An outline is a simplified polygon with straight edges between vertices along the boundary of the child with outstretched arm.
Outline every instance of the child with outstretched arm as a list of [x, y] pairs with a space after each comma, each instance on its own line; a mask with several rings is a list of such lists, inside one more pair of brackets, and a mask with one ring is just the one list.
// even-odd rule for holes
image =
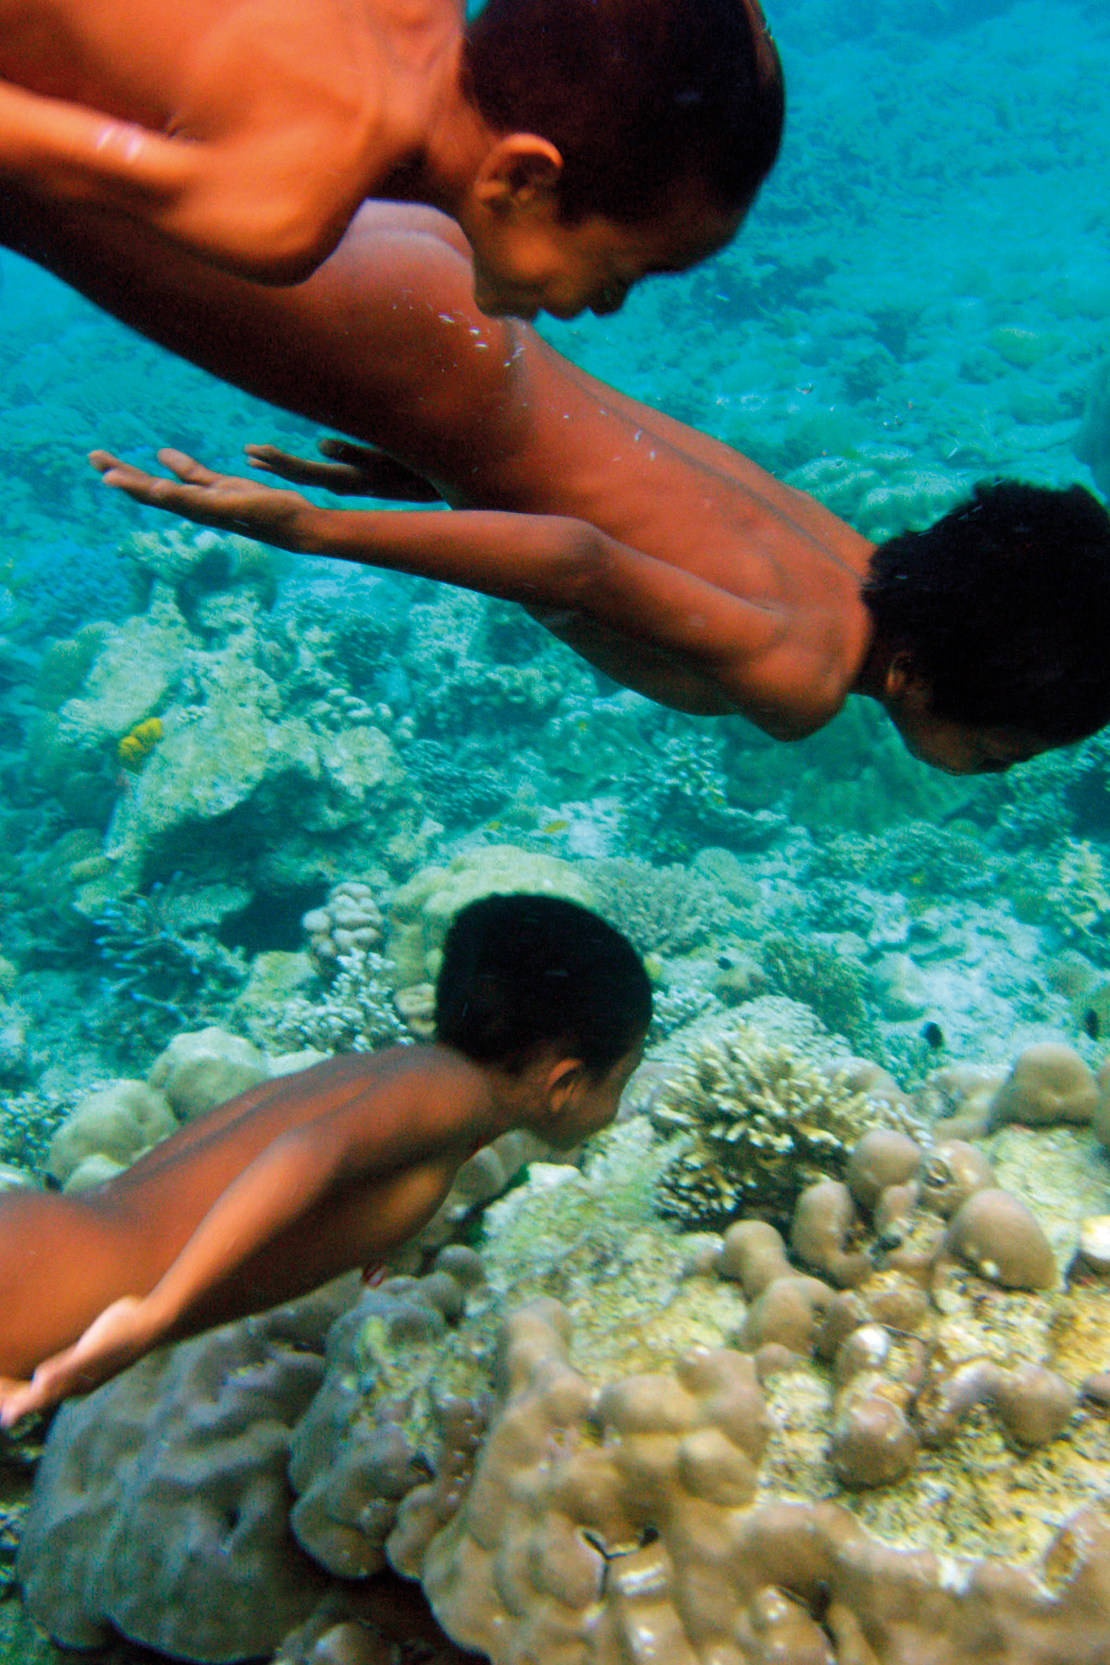
[[448, 933], [436, 989], [436, 1042], [341, 1056], [242, 1093], [187, 1125], [103, 1185], [72, 1194], [16, 1192], [0, 1197], [0, 1425], [94, 1387], [159, 1344], [272, 1306], [322, 1285], [342, 1272], [386, 1258], [420, 1229], [443, 1200], [459, 1167], [476, 1149], [512, 1128], [526, 1128], [557, 1147], [574, 1146], [614, 1117], [623, 1088], [639, 1060], [651, 1016], [651, 990], [643, 965], [625, 938], [587, 909], [554, 897], [515, 894], [485, 898], [460, 911]]
[[682, 270], [731, 240], [777, 155], [784, 108], [780, 65], [757, 0], [491, 0], [469, 24], [457, 0], [103, 0], [0, 0], [0, 182], [54, 202], [76, 201], [122, 216], [212, 263], [263, 282], [294, 283], [308, 276], [334, 249], [364, 198], [430, 203], [455, 217], [474, 248], [478, 305], [494, 313], [574, 315], [585, 307], [615, 311], [630, 286], [649, 272]]

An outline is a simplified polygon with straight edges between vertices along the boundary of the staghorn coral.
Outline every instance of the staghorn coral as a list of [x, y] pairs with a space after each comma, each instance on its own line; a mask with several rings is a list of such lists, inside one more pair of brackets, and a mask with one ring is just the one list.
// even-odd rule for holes
[[670, 733], [659, 735], [646, 753], [630, 759], [625, 784], [626, 823], [631, 842], [645, 850], [656, 862], [688, 861], [701, 846], [725, 846], [729, 848], [762, 848], [774, 842], [786, 828], [785, 816], [763, 806], [753, 811], [736, 805], [726, 771], [725, 738], [680, 726], [672, 721]]
[[666, 1215], [699, 1226], [721, 1227], [746, 1207], [772, 1217], [788, 1215], [800, 1191], [815, 1179], [840, 1176], [852, 1147], [867, 1128], [879, 1124], [912, 1131], [912, 1119], [894, 1104], [854, 1090], [815, 1068], [791, 1047], [769, 1045], [744, 1024], [735, 1024], [695, 1047], [688, 1062], [658, 1090], [648, 1109], [653, 1125], [663, 1133], [683, 1135], [687, 1142], [662, 1180], [661, 1204]]

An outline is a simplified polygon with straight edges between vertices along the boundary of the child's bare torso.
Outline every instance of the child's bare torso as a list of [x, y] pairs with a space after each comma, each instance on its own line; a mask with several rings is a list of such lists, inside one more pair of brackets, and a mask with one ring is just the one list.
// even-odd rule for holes
[[[154, 7], [139, 0], [2, 0], [0, 7], [0, 76], [29, 90], [80, 103], [158, 131], [178, 130], [187, 118], [198, 68], [243, 65], [258, 50], [269, 52], [280, 35], [302, 44], [311, 29], [313, 60], [331, 60], [341, 88], [352, 70], [341, 58], [341, 47], [352, 44], [353, 34], [345, 9], [329, 0], [191, 0], [187, 6], [175, 0]], [[374, 8], [363, 6], [368, 35]]]
[[[150, 1151], [89, 1203], [126, 1223], [143, 1270], [142, 1287], [153, 1285], [179, 1253], [199, 1222], [249, 1163], [287, 1132], [335, 1117], [357, 1118], [369, 1131], [377, 1121], [395, 1120], [406, 1103], [444, 1097], [441, 1059], [430, 1070], [428, 1048], [398, 1048], [372, 1057], [350, 1054], [267, 1084], [214, 1109]], [[342, 1272], [383, 1257], [418, 1230], [445, 1195], [461, 1162], [474, 1150], [474, 1139], [466, 1133], [470, 1118], [470, 1073], [463, 1065], [447, 1094], [452, 1107], [432, 1149], [395, 1154], [386, 1147], [375, 1165], [332, 1188], [313, 1209], [236, 1271], [233, 1290], [218, 1287], [190, 1315], [190, 1330], [206, 1327], [227, 1314], [241, 1313], [248, 1290], [248, 1305], [258, 1309], [316, 1287]]]

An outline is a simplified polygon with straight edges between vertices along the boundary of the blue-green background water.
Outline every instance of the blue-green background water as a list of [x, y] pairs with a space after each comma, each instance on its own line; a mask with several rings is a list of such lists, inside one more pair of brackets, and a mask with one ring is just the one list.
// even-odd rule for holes
[[[798, 746], [776, 745], [744, 723], [687, 720], [609, 688], [511, 606], [318, 562], [258, 560], [107, 494], [83, 459], [97, 445], [146, 463], [168, 442], [233, 471], [248, 438], [308, 451], [315, 430], [226, 388], [138, 339], [31, 266], [0, 250], [0, 1165], [43, 1184], [50, 1136], [91, 1089], [144, 1072], [178, 1033], [213, 1023], [270, 1051], [379, 1045], [405, 1032], [390, 987], [422, 976], [388, 922], [398, 889], [432, 865], [494, 849], [511, 882], [542, 857], [636, 938], [656, 979], [659, 1036], [678, 1046], [683, 1021], [777, 993], [808, 1007], [845, 1047], [887, 1066], [907, 1089], [951, 1062], [1005, 1066], [1029, 1040], [1062, 1038], [1098, 1067], [1110, 1046], [1110, 742], [1103, 736], [989, 781], [949, 780], [911, 761], [879, 713], [854, 702], [825, 732]], [[1110, 490], [1110, 187], [1105, 90], [1110, 78], [1110, 11], [1104, 0], [780, 0], [769, 9], [788, 77], [789, 123], [781, 161], [735, 246], [690, 276], [645, 284], [617, 318], [542, 327], [553, 344], [595, 374], [738, 447], [877, 538], [936, 517], [977, 478], [995, 473]], [[331, 979], [307, 958], [302, 916], [347, 878], [364, 880], [381, 913], [381, 958]], [[32, 1449], [0, 1466], [0, 1597], [6, 1588]], [[31, 1659], [29, 1633], [14, 1635], [15, 1601], [0, 1607], [0, 1658]], [[163, 725], [131, 772], [118, 743], [153, 716]], [[1090, 1195], [1104, 1182], [1105, 1156], [1089, 1151]]]
[[[163, 525], [106, 493], [82, 459], [97, 444], [145, 462], [166, 442], [233, 470], [247, 438], [307, 449], [314, 432], [157, 351], [12, 254], [0, 253], [0, 345], [0, 878], [8, 898], [0, 928], [7, 1029], [0, 1062], [13, 1103], [59, 1108], [101, 1075], [142, 1062], [176, 1022], [235, 1021], [231, 1002], [259, 953], [303, 946], [297, 920], [338, 878], [368, 874], [384, 893], [421, 865], [491, 841], [579, 859], [689, 868], [706, 846], [731, 850], [747, 882], [695, 932], [650, 944], [677, 1013], [708, 997], [719, 960], [740, 953], [911, 1079], [941, 1057], [1006, 1059], [1029, 1035], [1060, 1032], [1097, 1057], [1103, 1019], [1074, 995], [1076, 980], [1098, 990], [1110, 953], [1110, 807], [1104, 739], [990, 782], [950, 782], [910, 762], [878, 715], [855, 707], [805, 745], [777, 747], [742, 723], [698, 723], [613, 694], [511, 609], [302, 561], [281, 572], [274, 594], [232, 578], [187, 641], [159, 700], [131, 709], [120, 685], [119, 728], [79, 744], [67, 700], [82, 699], [105, 638], [82, 627], [141, 616], [151, 591], [119, 546]], [[1101, 3], [784, 0], [770, 13], [787, 71], [790, 119], [782, 159], [735, 246], [692, 275], [645, 284], [617, 318], [542, 326], [552, 343], [594, 373], [737, 446], [876, 537], [934, 518], [974, 479], [998, 472], [1091, 486], [1110, 439], [1084, 410], [1110, 344], [1110, 166], [1105, 143], [1110, 17]], [[86, 886], [143, 779], [120, 768], [114, 744], [140, 716], [192, 721], [245, 653], [290, 721], [311, 703], [292, 666], [305, 640], [341, 695], [379, 712], [401, 776], [360, 818], [281, 781], [248, 792], [229, 736], [226, 797], [148, 838], [123, 894], [98, 902]], [[145, 991], [167, 1008], [156, 1022], [127, 956], [162, 930], [177, 941], [176, 972]], [[804, 973], [765, 953], [768, 937], [785, 940]], [[257, 681], [241, 684], [238, 704], [262, 698]], [[315, 730], [344, 732], [341, 706]], [[390, 815], [408, 830], [391, 849]], [[150, 923], [172, 892], [177, 912]]]

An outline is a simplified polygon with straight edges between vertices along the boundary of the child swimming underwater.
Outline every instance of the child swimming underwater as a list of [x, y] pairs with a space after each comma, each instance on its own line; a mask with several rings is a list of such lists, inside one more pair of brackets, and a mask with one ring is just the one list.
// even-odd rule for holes
[[138, 0], [0, 0], [0, 180], [62, 210], [73, 201], [128, 220], [220, 267], [268, 283], [300, 282], [327, 258], [366, 197], [430, 203], [455, 217], [475, 251], [478, 304], [493, 313], [611, 311], [648, 271], [681, 270], [714, 252], [732, 238], [777, 154], [783, 115], [782, 70], [756, 0], [491, 0], [469, 24], [457, 0], [219, 0], [165, 0], [153, 7]]
[[639, 1058], [651, 1016], [651, 988], [637, 953], [617, 931], [579, 905], [544, 895], [486, 897], [461, 911], [449, 929], [436, 990], [436, 1040], [431, 1044], [344, 1055], [252, 1089], [189, 1123], [106, 1184], [70, 1195], [18, 1192], [0, 1198], [0, 1425], [92, 1388], [161, 1343], [270, 1307], [389, 1254], [419, 1230], [443, 1200], [459, 1167], [475, 1150], [512, 1128], [527, 1128], [555, 1146], [571, 1147], [610, 1121]]

